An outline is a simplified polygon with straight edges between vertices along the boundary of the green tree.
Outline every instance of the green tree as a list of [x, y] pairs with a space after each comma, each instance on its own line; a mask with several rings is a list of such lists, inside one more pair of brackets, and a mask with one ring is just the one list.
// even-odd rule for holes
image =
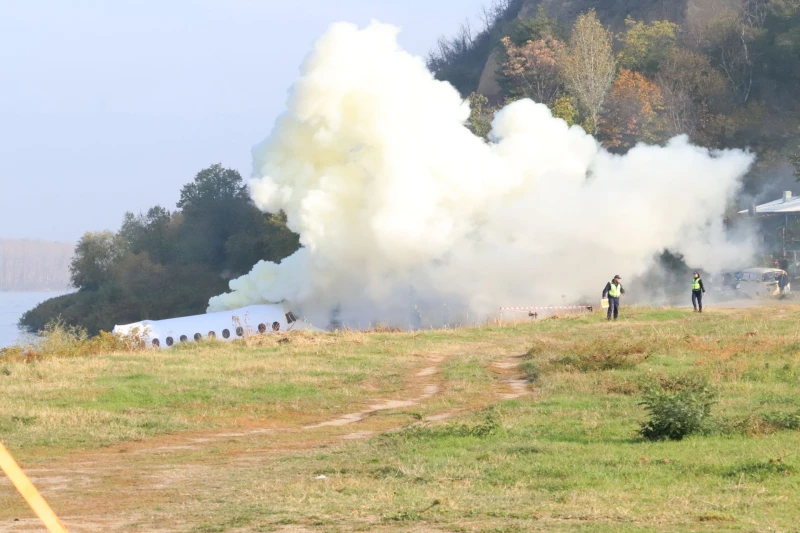
[[648, 23], [634, 20], [630, 17], [625, 19], [626, 31], [618, 36], [622, 46], [618, 56], [620, 66], [627, 69], [641, 72], [651, 76], [656, 73], [661, 63], [665, 59], [676, 49], [679, 26], [673, 22], [661, 20]]
[[479, 93], [472, 93], [467, 97], [470, 107], [470, 115], [467, 126], [476, 136], [487, 139], [491, 129], [491, 124], [497, 109], [491, 106], [487, 98]]
[[183, 187], [177, 207], [182, 210], [183, 221], [178, 230], [178, 253], [184, 263], [203, 263], [219, 270], [224, 269], [226, 261], [225, 242], [233, 235], [246, 231], [252, 226], [254, 217], [260, 214], [253, 204], [240, 173], [217, 164], [199, 172], [193, 181]]
[[519, 18], [511, 25], [507, 36], [513, 44], [520, 46], [529, 41], [535, 41], [550, 38], [561, 40], [566, 39], [568, 32], [562, 25], [558, 23], [557, 19], [549, 17], [544, 6], [540, 4], [537, 8], [536, 15], [532, 18]]
[[579, 114], [573, 98], [566, 96], [561, 96], [553, 101], [550, 106], [553, 117], [560, 118], [566, 122], [570, 126], [571, 126], [577, 123]]
[[174, 250], [170, 241], [171, 237], [170, 233], [173, 229], [172, 214], [161, 206], [154, 206], [148, 210], [146, 214], [141, 214], [137, 216], [130, 212], [125, 213], [118, 235], [126, 244], [127, 249], [135, 254], [146, 252], [157, 261], [163, 263], [168, 262], [172, 257]]
[[24, 315], [21, 326], [40, 331], [51, 320], [59, 316], [69, 325], [83, 327], [92, 334], [111, 329], [115, 325], [145, 319], [158, 319], [204, 313], [209, 298], [225, 291], [230, 278], [247, 272], [260, 260], [279, 261], [299, 248], [299, 237], [287, 228], [285, 214], [265, 214], [258, 210], [250, 199], [241, 177], [237, 172], [216, 165], [198, 173], [194, 181], [182, 188], [179, 210], [172, 213], [157, 205], [143, 214], [126, 213], [118, 233], [87, 233], [78, 244], [71, 269], [73, 283], [81, 291], [47, 301]]
[[76, 245], [75, 254], [69, 268], [71, 276], [72, 285], [81, 290], [95, 290], [111, 279], [111, 269], [114, 264], [126, 251], [124, 242], [118, 236], [111, 232], [87, 232]]
[[273, 215], [269, 214], [264, 214], [253, 208], [252, 213], [252, 222], [246, 231], [237, 233], [228, 238], [225, 243], [226, 258], [225, 269], [236, 275], [246, 273], [258, 262], [262, 260], [277, 262], [297, 251], [300, 246], [299, 241], [299, 236], [288, 229], [286, 223], [286, 215], [282, 213]]
[[249, 201], [249, 194], [241, 176], [237, 170], [223, 168], [220, 164], [216, 164], [201, 171], [195, 176], [194, 181], [182, 187], [177, 207], [183, 210], [189, 216], [199, 213], [206, 214], [210, 211], [219, 210], [220, 202], [237, 201]]

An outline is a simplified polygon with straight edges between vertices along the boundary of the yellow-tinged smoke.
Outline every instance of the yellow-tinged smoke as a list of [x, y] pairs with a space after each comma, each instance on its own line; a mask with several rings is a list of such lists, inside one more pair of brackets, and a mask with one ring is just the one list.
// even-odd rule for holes
[[414, 310], [419, 305], [422, 325], [479, 320], [495, 312], [500, 305], [560, 304], [564, 294], [572, 301], [587, 295], [596, 300], [605, 282], [617, 273], [630, 277], [646, 270], [656, 253], [666, 248], [685, 254], [690, 265], [714, 269], [742, 252], [724, 238], [721, 217], [753, 160], [750, 154], [736, 150], [714, 152], [689, 144], [686, 137], [675, 137], [664, 147], [639, 145], [624, 156], [611, 155], [582, 130], [553, 117], [546, 106], [525, 99], [509, 105], [495, 117], [490, 145], [471, 134], [465, 126], [470, 109], [451, 85], [435, 80], [421, 60], [398, 47], [395, 27], [374, 23], [363, 30], [349, 24], [336, 24], [317, 42], [291, 92], [287, 111], [277, 122], [271, 136], [254, 150], [254, 178], [250, 184], [253, 200], [267, 212], [286, 211], [289, 227], [301, 236], [302, 249], [279, 264], [259, 262], [249, 274], [230, 282], [231, 292], [210, 299], [209, 311], [286, 300], [318, 325], [326, 325], [334, 308], [343, 322], [357, 327], [378, 321], [404, 327], [420, 317]]

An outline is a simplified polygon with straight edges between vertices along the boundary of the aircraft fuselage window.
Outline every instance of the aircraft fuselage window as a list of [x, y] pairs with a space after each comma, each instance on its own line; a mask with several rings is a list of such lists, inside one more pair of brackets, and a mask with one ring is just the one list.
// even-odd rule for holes
[[276, 321], [272, 323], [272, 330], [275, 331], [279, 331], [280, 329], [280, 323]]
[[244, 330], [242, 326], [236, 328], [236, 332], [237, 336], [242, 337], [244, 333]]
[[200, 341], [202, 337], [202, 335], [198, 332], [199, 333], [195, 333], [194, 338], [195, 341]]
[[172, 346], [174, 342], [174, 340], [172, 337], [168, 337], [167, 336], [166, 341], [167, 346]]
[[186, 342], [188, 339], [186, 335], [181, 335], [179, 339], [181, 343], [182, 342]]
[[230, 332], [228, 329], [224, 329], [222, 332], [222, 334], [223, 338], [228, 339], [230, 336]]
[[262, 334], [266, 332], [266, 324], [262, 323], [261, 322], [258, 326], [258, 332]]
[[152, 340], [152, 344], [154, 347], [158, 347], [160, 346], [160, 342], [158, 338]]

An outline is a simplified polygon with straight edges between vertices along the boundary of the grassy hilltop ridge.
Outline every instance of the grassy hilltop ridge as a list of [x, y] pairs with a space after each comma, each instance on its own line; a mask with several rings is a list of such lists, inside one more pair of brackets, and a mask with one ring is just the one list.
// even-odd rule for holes
[[[302, 334], [253, 338], [237, 344], [189, 344], [170, 351], [121, 352], [92, 357], [46, 358], [27, 363], [0, 359], [0, 438], [11, 448], [72, 531], [797, 531], [800, 527], [800, 393], [800, 305], [733, 310], [712, 309], [700, 316], [683, 309], [623, 308], [623, 320], [609, 324], [600, 313], [532, 322], [438, 331]], [[681, 440], [647, 440], [638, 433], [649, 417], [641, 401], [675, 393], [686, 383], [706, 383], [716, 401], [695, 431]], [[23, 531], [34, 522], [10, 522], [29, 513], [8, 485], [0, 484], [0, 530]], [[703, 397], [690, 387], [686, 397]]]

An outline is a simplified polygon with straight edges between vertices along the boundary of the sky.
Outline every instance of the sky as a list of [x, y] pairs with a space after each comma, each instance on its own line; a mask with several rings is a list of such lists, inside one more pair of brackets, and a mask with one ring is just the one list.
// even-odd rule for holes
[[374, 19], [401, 27], [400, 43], [413, 54], [425, 56], [441, 35], [452, 35], [467, 17], [475, 22], [485, 0], [158, 0], [36, 0], [0, 0], [0, 238], [20, 238], [75, 242], [85, 231], [117, 230], [125, 211], [141, 212], [156, 204], [173, 210], [182, 185], [191, 181], [198, 171], [214, 163], [238, 170], [247, 179], [251, 173], [251, 147], [269, 135], [276, 117], [284, 110], [288, 91], [312, 45], [331, 23], [342, 21], [365, 25]]

